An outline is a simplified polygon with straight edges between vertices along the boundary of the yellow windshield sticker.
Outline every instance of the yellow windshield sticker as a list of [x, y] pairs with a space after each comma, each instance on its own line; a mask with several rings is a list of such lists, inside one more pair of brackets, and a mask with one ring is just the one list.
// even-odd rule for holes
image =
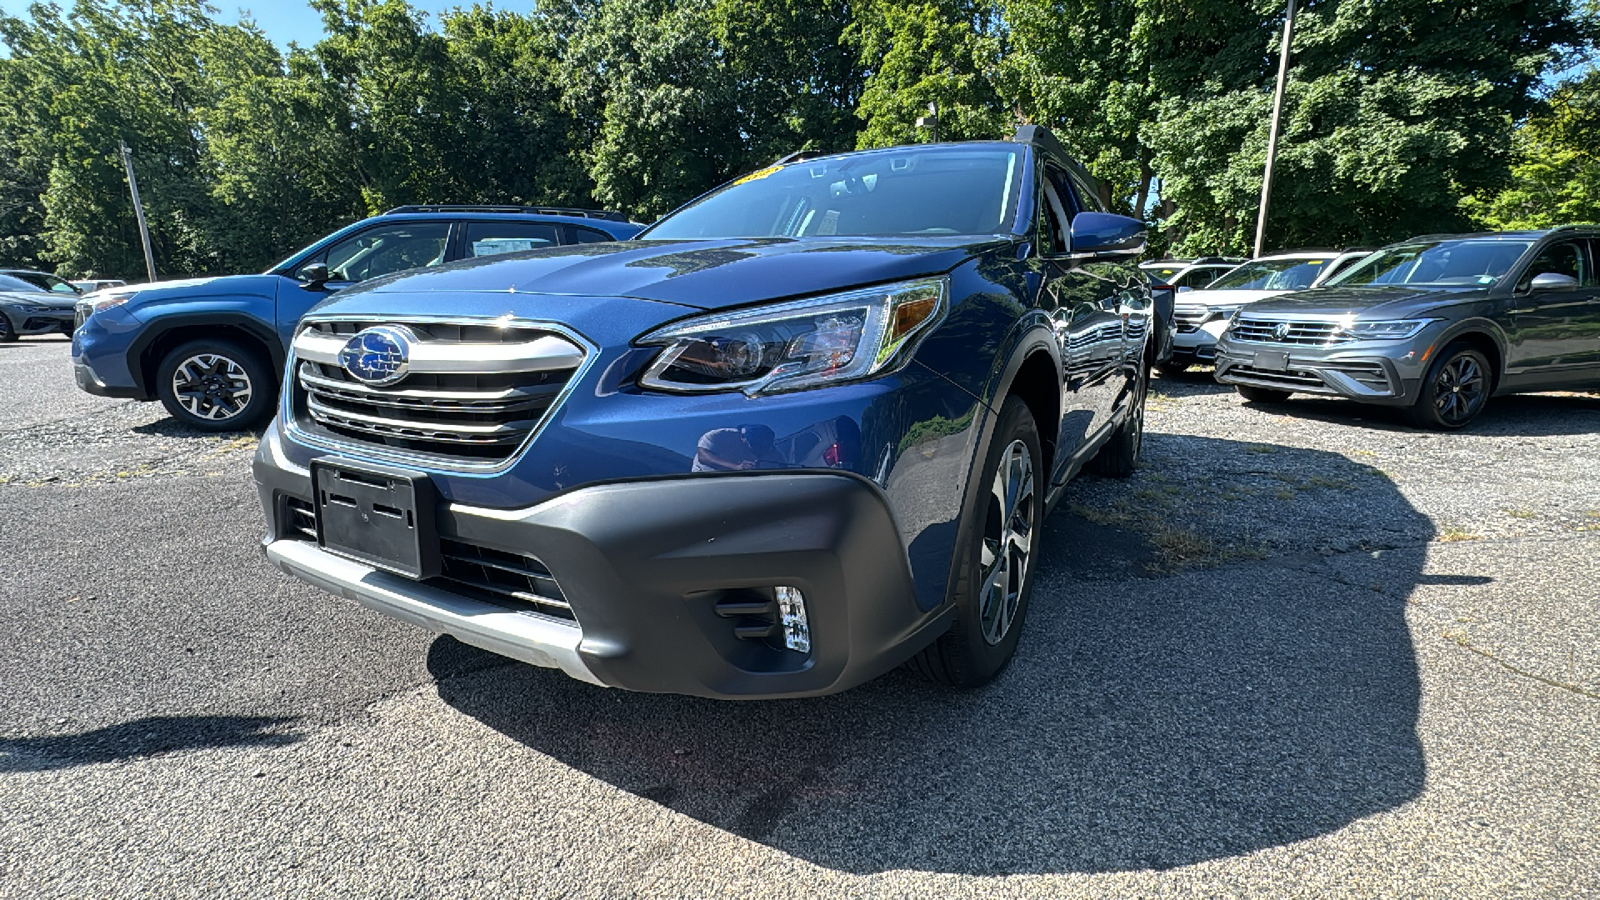
[[1309, 260], [1308, 263], [1312, 265], [1320, 265], [1324, 264], [1325, 260]]
[[767, 168], [753, 172], [735, 180], [733, 185], [741, 185], [748, 182], [765, 178], [781, 170], [782, 166], [772, 166]]

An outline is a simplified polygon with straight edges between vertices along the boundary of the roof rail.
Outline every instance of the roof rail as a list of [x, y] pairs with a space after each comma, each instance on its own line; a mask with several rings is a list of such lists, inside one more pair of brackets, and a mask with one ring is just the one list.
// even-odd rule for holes
[[620, 212], [577, 208], [515, 205], [467, 204], [421, 204], [400, 206], [386, 211], [382, 215], [414, 213], [463, 212], [490, 213], [529, 213], [592, 218], [626, 222], [626, 216]]
[[788, 154], [773, 162], [772, 167], [824, 156], [832, 155], [832, 151], [828, 151], [817, 149], [802, 149]]

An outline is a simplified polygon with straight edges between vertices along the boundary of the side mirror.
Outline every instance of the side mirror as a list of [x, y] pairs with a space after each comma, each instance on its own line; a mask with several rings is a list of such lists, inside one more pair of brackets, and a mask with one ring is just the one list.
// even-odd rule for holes
[[314, 262], [303, 267], [299, 270], [298, 277], [304, 281], [303, 289], [312, 290], [320, 289], [330, 279], [330, 274], [326, 263]]
[[1109, 259], [1137, 256], [1145, 251], [1147, 229], [1143, 221], [1129, 217], [1107, 213], [1083, 212], [1074, 217], [1070, 226], [1071, 251], [1074, 256]]
[[1577, 287], [1579, 283], [1577, 279], [1568, 275], [1557, 273], [1540, 273], [1533, 278], [1530, 285], [1532, 290], [1551, 289], [1557, 289]]

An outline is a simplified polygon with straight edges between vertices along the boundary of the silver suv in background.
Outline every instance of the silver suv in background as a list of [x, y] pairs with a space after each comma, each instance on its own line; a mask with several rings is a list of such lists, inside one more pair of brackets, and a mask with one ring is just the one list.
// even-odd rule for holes
[[1230, 317], [1245, 305], [1265, 298], [1321, 285], [1371, 252], [1370, 248], [1343, 250], [1297, 250], [1271, 254], [1237, 265], [1199, 290], [1180, 290], [1175, 307], [1174, 320], [1177, 331], [1171, 359], [1162, 364], [1161, 369], [1165, 374], [1177, 374], [1193, 365], [1212, 363], [1215, 345]]
[[1297, 391], [1407, 408], [1415, 425], [1438, 429], [1459, 429], [1479, 414], [1490, 396], [1522, 392], [1600, 389], [1600, 226], [1569, 226], [1552, 230], [1419, 237], [1379, 250], [1324, 287], [1260, 301], [1233, 317], [1216, 348], [1216, 378], [1254, 402], [1280, 402]]

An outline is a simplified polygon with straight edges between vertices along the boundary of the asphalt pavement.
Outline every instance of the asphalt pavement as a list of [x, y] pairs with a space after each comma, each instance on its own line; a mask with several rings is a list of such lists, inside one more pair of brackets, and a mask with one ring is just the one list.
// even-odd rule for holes
[[606, 691], [417, 631], [278, 575], [259, 554], [260, 513], [248, 473], [254, 435], [203, 436], [169, 421], [160, 406], [90, 397], [73, 386], [65, 340], [44, 337], [0, 347], [0, 630], [0, 786], [0, 897], [438, 896], [617, 897], [1600, 897], [1600, 399], [1555, 395], [1497, 400], [1469, 434], [1418, 433], [1387, 412], [1329, 400], [1249, 405], [1199, 372], [1153, 382], [1145, 463], [1131, 480], [1082, 479], [1047, 524], [1032, 608], [1015, 663], [990, 687], [958, 694], [898, 671], [843, 695], [804, 701], [732, 703]]

